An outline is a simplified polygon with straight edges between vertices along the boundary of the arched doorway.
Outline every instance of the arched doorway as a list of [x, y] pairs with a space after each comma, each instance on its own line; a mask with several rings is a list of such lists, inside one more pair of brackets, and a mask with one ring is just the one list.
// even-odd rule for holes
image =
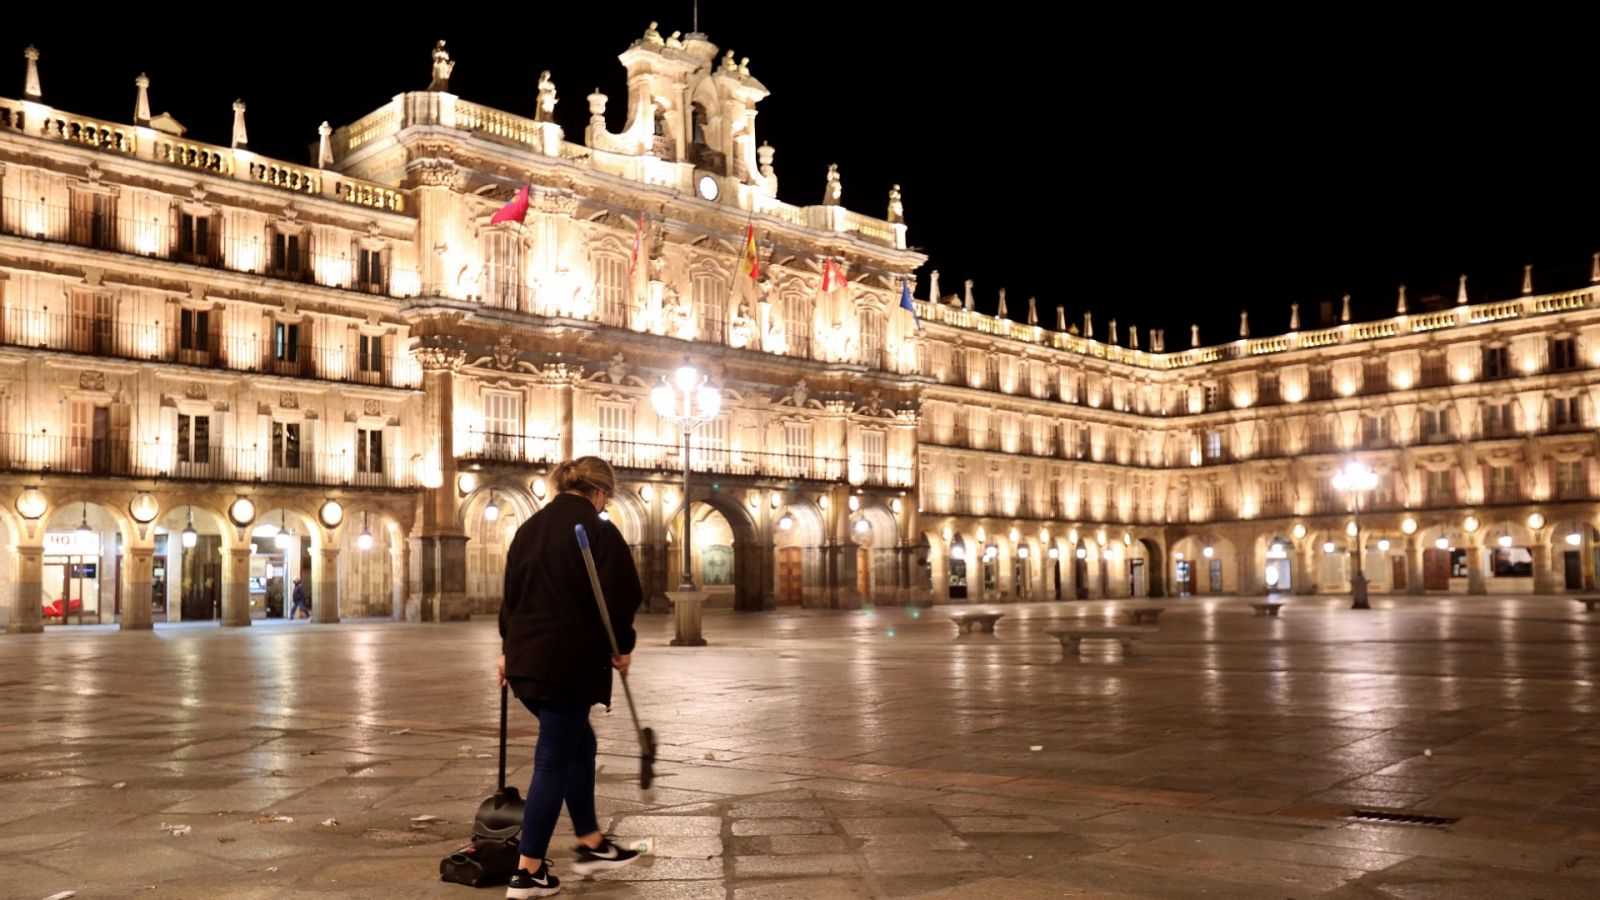
[[1597, 554], [1600, 550], [1600, 532], [1583, 520], [1570, 519], [1557, 522], [1551, 527], [1549, 537], [1552, 583], [1557, 590], [1581, 591], [1593, 589], [1597, 567]]
[[954, 534], [950, 542], [947, 561], [947, 578], [948, 596], [951, 601], [963, 601], [968, 599], [968, 569], [970, 552], [968, 543], [962, 535]]
[[[714, 493], [710, 502], [695, 500], [690, 509], [692, 536], [692, 569], [698, 589], [708, 594], [706, 605], [728, 607], [743, 610], [760, 610], [764, 608], [761, 580], [761, 559], [753, 525], [739, 504]], [[682, 555], [681, 546], [682, 513], [680, 508], [668, 521], [668, 579], [669, 591], [682, 581]]]
[[345, 521], [339, 529], [339, 593], [341, 614], [345, 616], [392, 617], [402, 608], [401, 596], [405, 575], [403, 567], [404, 549], [403, 532], [398, 523], [381, 511], [367, 508], [347, 509]]
[[861, 604], [872, 606], [891, 598], [896, 581], [895, 568], [898, 539], [896, 522], [890, 511], [876, 504], [861, 506], [850, 518], [850, 533], [854, 548], [854, 576], [855, 594]]
[[67, 501], [53, 511], [44, 526], [41, 578], [43, 599], [42, 617], [45, 625], [114, 623], [121, 611], [121, 569], [124, 535], [120, 518], [108, 509], [92, 501]]
[[775, 520], [775, 597], [779, 606], [807, 606], [806, 584], [821, 584], [822, 552], [821, 548], [823, 531], [820, 511], [809, 504], [795, 504], [782, 509]]
[[466, 547], [467, 580], [466, 585], [469, 609], [477, 613], [491, 613], [499, 610], [504, 589], [504, 575], [506, 556], [516, 531], [539, 507], [533, 497], [516, 483], [507, 481], [481, 485], [462, 503], [462, 528], [468, 539]]
[[293, 611], [293, 598], [297, 581], [302, 585], [308, 604], [314, 599], [316, 574], [312, 555], [320, 542], [320, 535], [309, 517], [299, 512], [281, 506], [262, 511], [250, 528], [249, 589], [251, 611], [263, 610], [266, 618], [288, 618]]
[[1294, 586], [1294, 569], [1293, 565], [1294, 543], [1285, 536], [1278, 533], [1258, 538], [1257, 558], [1263, 559], [1262, 584], [1266, 593], [1291, 592]]
[[1152, 597], [1162, 597], [1167, 595], [1165, 580], [1166, 569], [1164, 552], [1160, 543], [1150, 538], [1139, 538], [1136, 542], [1144, 548], [1144, 570], [1147, 581], [1147, 596]]
[[[226, 526], [221, 516], [207, 508], [188, 505], [174, 505], [165, 510], [155, 523], [151, 586], [152, 622], [215, 621], [221, 618], [224, 589], [223, 572], [223, 553], [226, 541]], [[265, 607], [256, 605], [251, 610], [258, 612]]]
[[1173, 575], [1180, 594], [1218, 595], [1238, 591], [1237, 556], [1232, 542], [1226, 538], [1212, 534], [1187, 536], [1175, 543], [1173, 549]]

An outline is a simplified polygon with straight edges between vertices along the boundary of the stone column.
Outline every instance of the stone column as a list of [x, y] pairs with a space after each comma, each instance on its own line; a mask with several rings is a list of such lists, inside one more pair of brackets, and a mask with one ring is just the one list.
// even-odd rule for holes
[[152, 628], [151, 601], [154, 546], [129, 546], [125, 548], [123, 557], [122, 612], [119, 625], [121, 630], [148, 630]]
[[1250, 596], [1260, 592], [1257, 582], [1257, 574], [1258, 570], [1255, 562], [1253, 549], [1246, 549], [1242, 545], [1236, 551], [1236, 593], [1242, 596]]
[[1296, 561], [1294, 576], [1294, 594], [1308, 595], [1316, 593], [1316, 574], [1313, 567], [1316, 556], [1316, 550], [1308, 545], [1297, 548], [1298, 554]]
[[573, 459], [574, 450], [573, 434], [574, 430], [574, 415], [573, 378], [562, 378], [556, 379], [556, 388], [558, 407], [559, 447], [559, 460]]
[[318, 552], [315, 566], [313, 586], [312, 619], [319, 624], [336, 624], [340, 621], [339, 608], [338, 560], [340, 549], [324, 547]]
[[12, 589], [12, 607], [7, 629], [7, 633], [41, 633], [44, 629], [42, 618], [43, 597], [42, 574], [43, 546], [17, 546], [16, 551], [17, 566], [13, 574]]
[[1537, 539], [1535, 544], [1531, 549], [1533, 561], [1534, 594], [1550, 594], [1555, 592], [1551, 568], [1551, 554], [1548, 542]]
[[467, 353], [458, 343], [436, 336], [411, 351], [424, 370], [423, 475], [431, 475], [425, 467], [437, 463], [439, 475], [439, 486], [423, 490], [418, 496], [417, 527], [410, 544], [410, 597], [407, 620], [429, 621], [466, 620], [471, 612], [466, 608], [465, 547], [467, 539], [459, 524], [460, 501], [456, 489], [456, 472], [452, 430], [454, 378]]
[[1408, 538], [1405, 554], [1406, 562], [1407, 582], [1406, 591], [1410, 593], [1421, 594], [1425, 593], [1424, 582], [1424, 568], [1423, 561], [1424, 549], [1416, 538], [1413, 536]]
[[[222, 626], [248, 626], [252, 624], [250, 612], [249, 577], [250, 552], [248, 543], [241, 547], [230, 548], [223, 553], [223, 575]], [[292, 597], [292, 586], [285, 584], [284, 615], [288, 616]], [[248, 541], [248, 534], [243, 540]]]
[[1484, 549], [1476, 544], [1466, 547], [1468, 576], [1468, 594], [1486, 594], [1486, 589], [1484, 567], [1485, 556]]

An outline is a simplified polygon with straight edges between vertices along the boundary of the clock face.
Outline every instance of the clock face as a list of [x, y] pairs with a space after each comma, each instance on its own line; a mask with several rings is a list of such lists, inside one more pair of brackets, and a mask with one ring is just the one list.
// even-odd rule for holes
[[697, 189], [700, 196], [709, 201], [715, 201], [719, 195], [720, 190], [718, 182], [714, 177], [708, 174], [700, 176], [697, 183]]

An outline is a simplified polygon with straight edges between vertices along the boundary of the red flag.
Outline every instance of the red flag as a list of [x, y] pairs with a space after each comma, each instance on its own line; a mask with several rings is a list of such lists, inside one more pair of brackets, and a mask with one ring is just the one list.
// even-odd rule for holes
[[633, 245], [628, 274], [630, 278], [635, 268], [640, 253], [644, 223], [644, 213], [640, 212], [638, 220], [638, 227]]
[[520, 223], [524, 222], [529, 206], [529, 186], [524, 185], [511, 200], [490, 218], [490, 224], [497, 224], [502, 222], [513, 221]]
[[754, 235], [753, 223], [748, 223], [747, 228], [746, 239], [744, 245], [743, 259], [741, 265], [741, 274], [747, 274], [752, 281], [760, 279], [760, 273], [756, 241]]
[[826, 293], [834, 291], [844, 287], [847, 281], [843, 273], [830, 257], [825, 263], [822, 291]]

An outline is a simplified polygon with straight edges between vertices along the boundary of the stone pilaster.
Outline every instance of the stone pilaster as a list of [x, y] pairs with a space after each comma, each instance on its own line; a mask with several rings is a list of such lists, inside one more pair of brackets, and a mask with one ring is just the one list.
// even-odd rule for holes
[[339, 549], [324, 547], [318, 551], [313, 582], [312, 620], [320, 624], [335, 624], [340, 621], [339, 604], [338, 563]]
[[17, 546], [16, 551], [16, 565], [12, 581], [12, 607], [7, 629], [7, 633], [39, 633], [43, 631], [42, 611], [43, 603], [42, 564], [43, 549], [39, 546]]
[[[251, 626], [249, 583], [250, 549], [247, 545], [226, 550], [223, 555], [223, 577], [222, 626]], [[292, 587], [286, 584], [283, 615], [288, 616], [292, 600], [291, 595]]]
[[119, 624], [120, 630], [148, 630], [152, 628], [151, 600], [154, 550], [153, 546], [128, 546], [124, 552], [122, 567], [122, 610]]

